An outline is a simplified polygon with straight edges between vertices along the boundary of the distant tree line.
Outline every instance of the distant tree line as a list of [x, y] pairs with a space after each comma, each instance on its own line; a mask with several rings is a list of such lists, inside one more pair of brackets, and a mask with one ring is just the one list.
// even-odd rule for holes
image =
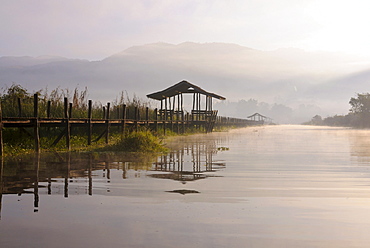
[[319, 115], [315, 115], [309, 122], [303, 123], [310, 125], [317, 125], [340, 126], [351, 127], [366, 128], [370, 128], [370, 93], [363, 93], [361, 94], [357, 93], [356, 97], [352, 97], [349, 102], [351, 107], [347, 115], [336, 115], [331, 117], [323, 118]]

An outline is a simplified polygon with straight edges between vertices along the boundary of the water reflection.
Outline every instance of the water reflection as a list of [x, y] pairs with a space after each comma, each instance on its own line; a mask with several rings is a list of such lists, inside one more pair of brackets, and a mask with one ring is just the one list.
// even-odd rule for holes
[[214, 172], [224, 167], [225, 163], [213, 161], [213, 157], [218, 151], [215, 142], [198, 142], [196, 143], [182, 143], [183, 145], [182, 149], [177, 150], [166, 155], [160, 156], [154, 166], [153, 170], [159, 172], [163, 172], [165, 173], [152, 174], [150, 177], [180, 181], [185, 184], [186, 182], [204, 179], [208, 177], [215, 177], [215, 175], [208, 172]]
[[[9, 158], [6, 162], [1, 161], [1, 174], [0, 203], [4, 195], [33, 195], [33, 212], [39, 212], [40, 195], [63, 195], [66, 199], [73, 195], [106, 195], [111, 194], [120, 195], [131, 194], [122, 188], [126, 187], [124, 181], [130, 179], [146, 178], [175, 180], [184, 184], [189, 181], [193, 181], [210, 177], [215, 177], [214, 172], [225, 167], [225, 163], [213, 161], [213, 156], [218, 152], [215, 140], [211, 142], [199, 142], [190, 144], [184, 143], [176, 144], [177, 148], [168, 154], [160, 156], [137, 155], [122, 153], [55, 153], [30, 155], [17, 158]], [[160, 191], [183, 194], [201, 193], [192, 189], [175, 189]]]

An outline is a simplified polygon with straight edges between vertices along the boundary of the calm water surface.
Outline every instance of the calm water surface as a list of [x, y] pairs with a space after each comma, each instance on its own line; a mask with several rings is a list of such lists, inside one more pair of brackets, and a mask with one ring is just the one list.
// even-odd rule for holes
[[0, 247], [314, 247], [370, 247], [370, 211], [370, 131], [339, 128], [296, 126], [267, 126], [233, 130], [229, 132], [177, 137], [167, 142], [173, 150], [169, 155], [157, 157], [145, 157], [120, 154], [48, 154], [4, 161], [1, 178], [2, 186], [0, 221]]

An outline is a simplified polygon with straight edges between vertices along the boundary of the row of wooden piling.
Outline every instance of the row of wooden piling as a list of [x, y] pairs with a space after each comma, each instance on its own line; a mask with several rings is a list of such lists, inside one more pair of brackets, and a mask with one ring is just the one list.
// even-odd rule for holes
[[22, 112], [21, 101], [18, 99], [18, 117], [3, 117], [1, 106], [0, 107], [0, 156], [3, 156], [3, 128], [17, 128], [22, 129], [29, 128], [33, 128], [33, 133], [29, 135], [34, 137], [34, 148], [36, 152], [40, 152], [40, 127], [58, 127], [62, 128], [60, 135], [56, 138], [52, 145], [56, 145], [65, 136], [66, 149], [71, 150], [71, 127], [85, 127], [87, 130], [87, 145], [93, 144], [92, 135], [94, 126], [104, 127], [104, 131], [93, 141], [97, 141], [104, 137], [107, 145], [109, 141], [110, 130], [112, 126], [119, 127], [122, 140], [129, 126], [131, 131], [138, 131], [140, 126], [145, 126], [156, 132], [162, 127], [164, 134], [169, 130], [179, 133], [185, 132], [187, 128], [196, 128], [205, 130], [207, 132], [211, 132], [214, 126], [243, 126], [260, 124], [258, 122], [242, 119], [217, 116], [217, 110], [206, 111], [194, 110], [190, 113], [185, 113], [182, 111], [173, 111], [165, 109], [154, 109], [154, 118], [149, 115], [149, 108], [145, 107], [145, 119], [141, 118], [139, 108], [135, 107], [133, 119], [128, 119], [127, 116], [128, 109], [126, 105], [122, 105], [122, 107], [118, 108], [121, 113], [117, 113], [118, 119], [111, 119], [110, 102], [103, 109], [103, 118], [97, 119], [92, 117], [92, 100], [88, 100], [87, 118], [72, 118], [72, 103], [69, 103], [67, 98], [64, 98], [64, 105], [63, 118], [59, 118], [51, 117], [51, 101], [47, 103], [46, 117], [41, 117], [39, 113], [39, 104], [38, 95], [35, 93], [33, 104], [33, 117], [22, 117]]

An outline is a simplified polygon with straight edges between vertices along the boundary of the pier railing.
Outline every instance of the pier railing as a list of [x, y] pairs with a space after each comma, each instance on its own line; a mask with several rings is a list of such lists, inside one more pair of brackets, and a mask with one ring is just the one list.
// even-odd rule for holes
[[[0, 157], [3, 153], [3, 129], [10, 128], [16, 128], [32, 137], [34, 141], [34, 148], [36, 152], [40, 152], [40, 129], [42, 128], [46, 132], [52, 128], [56, 128], [59, 133], [55, 138], [51, 146], [58, 144], [60, 140], [65, 139], [66, 149], [71, 150], [71, 130], [77, 128], [84, 130], [86, 137], [87, 146], [102, 139], [108, 144], [113, 127], [115, 132], [120, 132], [122, 140], [127, 132], [138, 131], [140, 127], [145, 127], [155, 132], [163, 132], [165, 135], [168, 130], [178, 133], [184, 133], [188, 130], [198, 129], [198, 131], [211, 132], [218, 127], [233, 126], [238, 127], [256, 125], [260, 125], [264, 122], [235, 118], [218, 116], [217, 110], [206, 111], [200, 110], [194, 110], [191, 112], [157, 109], [149, 109], [149, 107], [136, 107], [129, 113], [128, 107], [124, 104], [120, 106], [115, 106], [115, 110], [112, 115], [110, 103], [103, 107], [103, 114], [99, 116], [93, 116], [92, 100], [89, 100], [85, 116], [85, 118], [73, 118], [73, 104], [69, 103], [67, 98], [64, 99], [63, 117], [54, 117], [52, 111], [50, 101], [47, 105], [46, 114], [40, 115], [38, 94], [35, 94], [33, 104], [33, 116], [23, 116], [22, 107], [19, 100], [19, 114], [15, 117], [3, 116], [0, 103]], [[98, 133], [97, 137], [93, 139], [93, 131]]]

